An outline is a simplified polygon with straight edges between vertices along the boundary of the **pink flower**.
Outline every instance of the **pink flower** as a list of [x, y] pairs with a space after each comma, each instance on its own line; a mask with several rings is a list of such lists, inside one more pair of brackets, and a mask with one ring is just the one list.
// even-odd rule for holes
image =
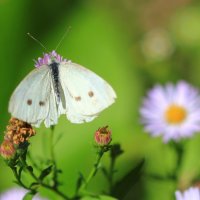
[[41, 65], [46, 65], [51, 64], [53, 60], [56, 62], [60, 63], [61, 62], [65, 62], [68, 60], [64, 59], [63, 58], [63, 57], [56, 53], [54, 49], [53, 51], [47, 54], [46, 52], [43, 56], [43, 58], [40, 58], [40, 56], [36, 62], [35, 60], [35, 67], [38, 67], [36, 68], [43, 66]]
[[95, 132], [94, 138], [97, 145], [102, 146], [108, 145], [111, 141], [111, 132], [112, 131], [108, 130], [108, 126], [100, 128]]
[[12, 142], [8, 140], [4, 140], [0, 147], [0, 154], [3, 158], [8, 159], [9, 159], [13, 158], [16, 152], [16, 151]]

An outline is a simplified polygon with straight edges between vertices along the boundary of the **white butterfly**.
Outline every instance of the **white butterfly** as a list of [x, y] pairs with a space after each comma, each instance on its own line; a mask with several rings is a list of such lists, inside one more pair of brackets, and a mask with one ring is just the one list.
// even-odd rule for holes
[[57, 124], [58, 119], [61, 114], [66, 114], [67, 118], [73, 123], [80, 123], [92, 121], [103, 110], [115, 102], [116, 94], [110, 85], [100, 77], [91, 71], [77, 64], [71, 62], [64, 59], [53, 50], [50, 54], [45, 54], [43, 58], [39, 58], [36, 64], [36, 69], [30, 72], [15, 90], [11, 97], [9, 104], [9, 111], [12, 115], [12, 116], [29, 123], [37, 127], [44, 121], [46, 127]]

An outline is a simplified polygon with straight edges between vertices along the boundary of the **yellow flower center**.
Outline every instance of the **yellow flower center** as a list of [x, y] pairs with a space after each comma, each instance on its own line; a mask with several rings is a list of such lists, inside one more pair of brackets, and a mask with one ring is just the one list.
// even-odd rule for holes
[[170, 106], [169, 106], [165, 113], [165, 117], [168, 123], [173, 124], [178, 124], [184, 121], [186, 117], [187, 113], [187, 112], [184, 107], [173, 104]]

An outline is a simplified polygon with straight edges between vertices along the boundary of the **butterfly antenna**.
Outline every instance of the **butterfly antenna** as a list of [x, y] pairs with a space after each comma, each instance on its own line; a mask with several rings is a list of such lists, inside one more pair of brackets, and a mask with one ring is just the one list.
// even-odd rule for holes
[[35, 41], [43, 48], [47, 51], [47, 48], [37, 39], [29, 33], [26, 34]]
[[71, 28], [71, 26], [69, 26], [66, 30], [59, 42], [56, 47], [55, 50], [56, 51], [61, 44], [64, 39], [69, 32]]

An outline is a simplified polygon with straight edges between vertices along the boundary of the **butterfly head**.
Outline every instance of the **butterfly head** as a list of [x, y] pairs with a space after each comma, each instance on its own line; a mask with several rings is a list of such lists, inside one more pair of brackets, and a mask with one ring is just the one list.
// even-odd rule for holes
[[43, 65], [49, 65], [54, 62], [58, 63], [62, 62], [66, 62], [68, 60], [64, 59], [63, 58], [61, 55], [57, 54], [55, 50], [51, 51], [53, 52], [43, 54], [43, 55], [42, 59], [41, 57], [37, 58], [39, 59], [35, 61], [35, 67], [38, 68], [42, 66]]

